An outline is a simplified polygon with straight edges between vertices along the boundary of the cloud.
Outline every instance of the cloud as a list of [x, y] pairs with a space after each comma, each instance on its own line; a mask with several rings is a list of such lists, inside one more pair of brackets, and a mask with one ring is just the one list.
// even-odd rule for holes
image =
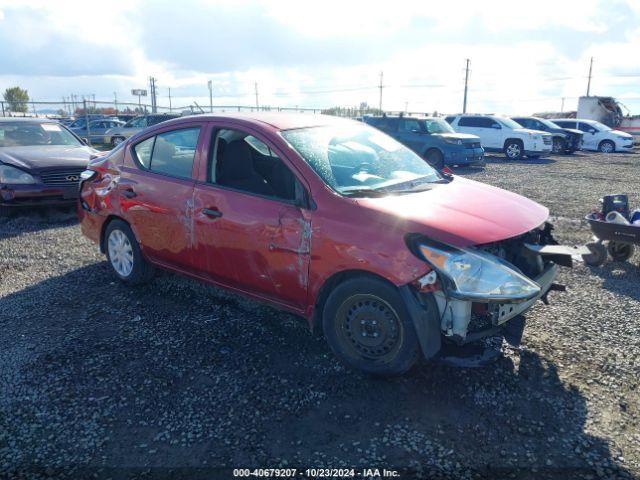
[[108, 41], [109, 34], [96, 32], [88, 37], [79, 35], [77, 31], [61, 29], [45, 11], [28, 7], [5, 8], [0, 19], [0, 74], [25, 75], [43, 75], [76, 76], [81, 75], [130, 74], [133, 70], [126, 57], [121, 55], [119, 48]]
[[[236, 0], [183, 0], [176, 2], [143, 0], [113, 1], [108, 4], [92, 1], [0, 0], [0, 88], [20, 83], [40, 98], [59, 98], [70, 93], [95, 93], [97, 98], [111, 98], [116, 90], [120, 99], [130, 100], [129, 89], [146, 86], [150, 75], [156, 76], [163, 105], [171, 86], [174, 104], [196, 102], [208, 104], [207, 80], [214, 81], [214, 104], [254, 104], [254, 82], [258, 83], [260, 104], [287, 106], [358, 105], [362, 100], [377, 106], [379, 74], [384, 71], [383, 107], [395, 110], [460, 111], [466, 57], [471, 59], [469, 106], [476, 111], [528, 112], [559, 108], [563, 96], [569, 106], [585, 91], [589, 57], [595, 56], [593, 93], [633, 96], [640, 71], [640, 57], [634, 54], [640, 39], [640, 8], [634, 0], [601, 1], [597, 0], [566, 1], [544, 0], [515, 9], [512, 2], [494, 1], [441, 2], [436, 9], [423, 1], [384, 2], [327, 0], [321, 2]], [[640, 100], [626, 99], [630, 108], [640, 108]]]

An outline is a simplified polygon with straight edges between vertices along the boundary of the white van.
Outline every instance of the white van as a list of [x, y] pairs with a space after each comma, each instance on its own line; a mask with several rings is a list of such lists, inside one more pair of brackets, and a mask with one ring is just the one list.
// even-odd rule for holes
[[550, 119], [556, 124], [564, 128], [578, 129], [584, 132], [582, 148], [586, 150], [598, 151], [606, 153], [632, 151], [633, 149], [633, 136], [627, 133], [613, 129], [597, 121], [584, 119], [577, 119], [566, 118], [562, 119]]

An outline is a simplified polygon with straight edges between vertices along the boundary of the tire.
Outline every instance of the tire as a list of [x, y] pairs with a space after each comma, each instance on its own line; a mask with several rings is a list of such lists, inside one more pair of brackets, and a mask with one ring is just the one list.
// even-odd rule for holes
[[631, 244], [620, 242], [610, 241], [607, 246], [607, 250], [611, 258], [615, 261], [621, 262], [626, 261], [633, 256], [634, 252], [634, 246]]
[[512, 160], [521, 160], [524, 154], [524, 148], [522, 142], [519, 140], [506, 140], [504, 147], [504, 152], [507, 159]]
[[424, 159], [433, 167], [440, 170], [444, 167], [444, 158], [442, 153], [438, 150], [428, 150], [424, 156]]
[[123, 282], [133, 285], [143, 284], [149, 281], [153, 278], [154, 270], [152, 266], [143, 256], [137, 240], [130, 227], [127, 223], [121, 220], [114, 220], [108, 224], [104, 238], [106, 256], [116, 276]]
[[566, 143], [564, 139], [558, 137], [554, 137], [553, 139], [552, 148], [552, 152], [555, 154], [561, 154], [566, 152]]
[[420, 350], [417, 335], [403, 300], [395, 287], [381, 280], [367, 277], [357, 277], [339, 284], [328, 297], [323, 312], [323, 328], [328, 344], [337, 357], [350, 367], [375, 376], [397, 376], [406, 372], [418, 361]]
[[615, 151], [615, 144], [613, 141], [607, 140], [603, 140], [598, 146], [598, 150], [603, 153], [614, 153]]
[[116, 136], [111, 139], [111, 143], [112, 147], [115, 147], [125, 141], [125, 138], [121, 136]]

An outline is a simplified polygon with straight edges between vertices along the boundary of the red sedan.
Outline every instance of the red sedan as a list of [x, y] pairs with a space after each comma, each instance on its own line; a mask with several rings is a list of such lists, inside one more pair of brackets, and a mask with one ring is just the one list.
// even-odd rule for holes
[[546, 207], [510, 192], [436, 171], [409, 149], [379, 131], [361, 123], [319, 115], [257, 114], [253, 115], [201, 115], [164, 122], [127, 140], [105, 157], [94, 160], [82, 176], [79, 209], [83, 234], [99, 244], [120, 280], [132, 284], [150, 281], [157, 266], [240, 292], [305, 317], [312, 328], [322, 329], [333, 351], [348, 365], [376, 375], [392, 375], [406, 372], [420, 357], [434, 358], [444, 345], [462, 345], [487, 336], [504, 335], [517, 342], [524, 326], [520, 315], [552, 288], [558, 263], [570, 264], [570, 257], [544, 245], [553, 244]]

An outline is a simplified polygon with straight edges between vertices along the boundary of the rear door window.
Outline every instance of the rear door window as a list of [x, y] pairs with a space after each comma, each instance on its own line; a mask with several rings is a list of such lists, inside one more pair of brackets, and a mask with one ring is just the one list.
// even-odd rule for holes
[[156, 136], [151, 159], [150, 170], [161, 173], [177, 177], [186, 178], [192, 178], [193, 163], [199, 136], [200, 127], [176, 130], [162, 133]]
[[199, 126], [168, 131], [146, 139], [134, 145], [133, 150], [136, 158], [141, 166], [154, 172], [181, 178], [192, 178], [193, 164], [200, 131]]

